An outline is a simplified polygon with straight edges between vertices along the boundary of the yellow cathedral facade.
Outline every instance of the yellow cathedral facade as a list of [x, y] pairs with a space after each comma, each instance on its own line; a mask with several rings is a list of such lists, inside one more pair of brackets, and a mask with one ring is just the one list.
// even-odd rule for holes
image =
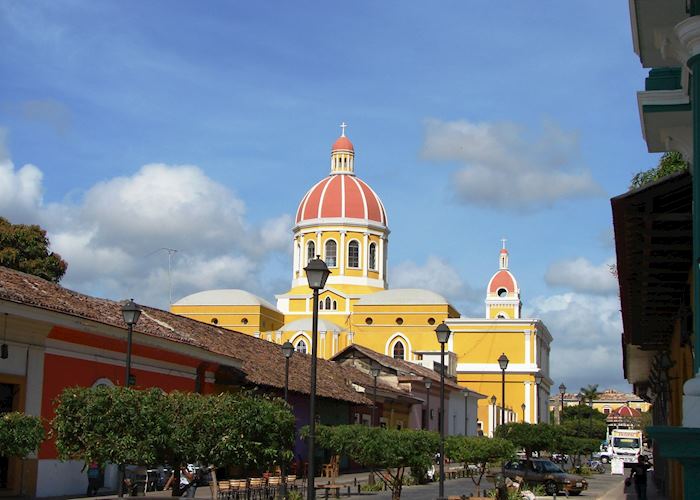
[[[318, 254], [332, 272], [319, 296], [319, 356], [327, 359], [354, 343], [392, 357], [439, 369], [440, 349], [434, 330], [443, 321], [452, 331], [446, 350], [446, 373], [463, 386], [487, 396], [479, 401], [477, 427], [490, 436], [501, 418], [501, 408], [505, 407], [506, 421], [542, 422], [548, 420], [547, 404], [552, 381], [549, 375], [549, 355], [552, 338], [546, 326], [538, 319], [521, 318], [522, 305], [517, 281], [509, 269], [509, 254], [503, 241], [498, 260], [499, 266], [486, 287], [484, 318], [465, 318], [440, 294], [424, 289], [390, 289], [387, 278], [389, 229], [387, 214], [381, 199], [369, 185], [356, 176], [354, 146], [346, 135], [343, 123], [341, 135], [332, 146], [329, 175], [311, 187], [299, 202], [292, 232], [293, 257], [291, 289], [276, 296], [276, 305], [241, 289], [208, 290], [192, 294], [172, 304], [171, 312], [282, 344], [289, 340], [299, 352], [311, 352], [312, 295], [304, 272], [305, 264]], [[505, 374], [505, 406], [501, 403], [502, 371], [497, 360], [504, 353], [509, 361]]]

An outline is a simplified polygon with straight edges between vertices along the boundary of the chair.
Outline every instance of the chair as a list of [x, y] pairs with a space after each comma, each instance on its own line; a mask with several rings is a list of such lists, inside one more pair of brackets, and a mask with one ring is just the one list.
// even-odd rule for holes
[[270, 476], [267, 481], [266, 494], [266, 498], [276, 498], [282, 484], [282, 476]]
[[227, 480], [222, 480], [218, 482], [218, 499], [222, 499], [227, 500], [231, 498], [231, 481]]
[[236, 479], [229, 481], [229, 498], [236, 499], [243, 498], [247, 497], [247, 479]]
[[329, 464], [324, 464], [322, 470], [322, 477], [334, 478], [338, 476], [339, 472], [339, 455], [333, 455], [330, 460]]
[[250, 498], [257, 498], [262, 500], [265, 487], [265, 482], [263, 478], [249, 478], [248, 483], [248, 490], [250, 494]]

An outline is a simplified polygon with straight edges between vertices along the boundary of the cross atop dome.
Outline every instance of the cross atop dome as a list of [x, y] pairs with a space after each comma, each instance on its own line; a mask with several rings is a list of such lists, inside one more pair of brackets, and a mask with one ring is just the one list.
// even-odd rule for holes
[[508, 268], [508, 251], [506, 248], [506, 241], [508, 241], [505, 238], [501, 239], [502, 243], [502, 248], [500, 251], [500, 255], [499, 259], [500, 263], [500, 269], [505, 270], [509, 269]]
[[331, 156], [331, 174], [347, 174], [354, 175], [354, 147], [351, 141], [345, 136], [345, 130], [348, 125], [343, 121], [340, 125], [341, 131], [341, 135], [335, 142], [332, 147]]

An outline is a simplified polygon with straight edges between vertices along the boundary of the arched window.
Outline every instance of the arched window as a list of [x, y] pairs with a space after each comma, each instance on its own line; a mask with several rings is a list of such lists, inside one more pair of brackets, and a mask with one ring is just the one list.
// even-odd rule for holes
[[326, 310], [330, 310], [332, 305], [332, 302], [330, 297], [326, 297], [325, 302], [325, 308]]
[[322, 310], [324, 309], [324, 303], [323, 299], [320, 299], [319, 302], [319, 309]]
[[295, 349], [295, 351], [304, 354], [308, 353], [307, 352], [307, 345], [304, 339], [299, 339], [296, 344]]
[[401, 341], [397, 341], [394, 345], [393, 350], [393, 358], [396, 359], [404, 360], [405, 358], [405, 349], [404, 345]]
[[307, 262], [310, 261], [315, 258], [315, 243], [312, 241], [308, 241], [307, 244]]
[[369, 267], [372, 271], [377, 269], [376, 262], [376, 243], [371, 243], [369, 247]]
[[499, 288], [497, 292], [497, 295], [500, 297], [506, 297], [508, 293], [507, 289], [503, 288]]
[[359, 268], [359, 242], [355, 240], [349, 242], [348, 249], [348, 268]]
[[333, 310], [337, 310], [337, 301], [334, 300], [333, 303], [332, 308]]
[[328, 267], [337, 267], [337, 243], [333, 240], [328, 240], [325, 244], [325, 262]]

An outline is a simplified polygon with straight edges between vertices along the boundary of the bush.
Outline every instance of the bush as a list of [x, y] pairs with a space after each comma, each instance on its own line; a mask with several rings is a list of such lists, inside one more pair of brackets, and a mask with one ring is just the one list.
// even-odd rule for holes
[[22, 458], [31, 453], [35, 452], [44, 438], [44, 429], [40, 417], [32, 416], [17, 412], [9, 412], [0, 416], [0, 456], [8, 457], [13, 456]]

